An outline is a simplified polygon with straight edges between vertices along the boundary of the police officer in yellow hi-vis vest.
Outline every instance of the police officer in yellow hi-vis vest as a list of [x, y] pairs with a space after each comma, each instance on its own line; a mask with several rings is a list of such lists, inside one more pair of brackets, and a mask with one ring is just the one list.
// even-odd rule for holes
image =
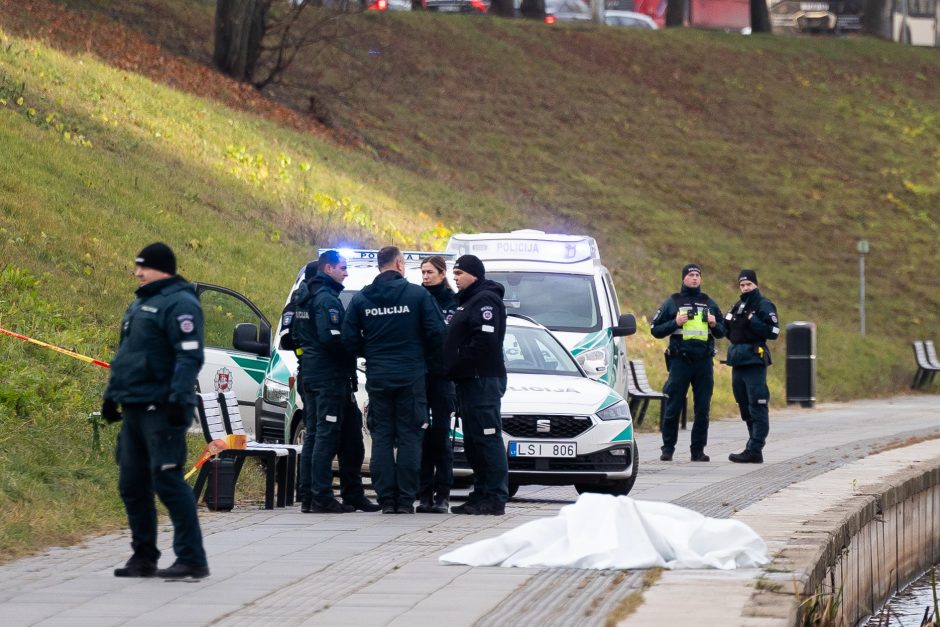
[[704, 450], [707, 443], [710, 404], [713, 388], [713, 374], [714, 338], [724, 338], [726, 331], [721, 312], [717, 304], [701, 291], [702, 271], [699, 265], [690, 263], [682, 268], [682, 289], [665, 300], [654, 316], [651, 325], [652, 335], [657, 338], [670, 338], [667, 354], [669, 376], [663, 392], [667, 395], [660, 427], [663, 439], [661, 461], [672, 461], [678, 438], [678, 420], [690, 383], [693, 391], [694, 403], [694, 419], [690, 445], [692, 461], [706, 462], [710, 459]]

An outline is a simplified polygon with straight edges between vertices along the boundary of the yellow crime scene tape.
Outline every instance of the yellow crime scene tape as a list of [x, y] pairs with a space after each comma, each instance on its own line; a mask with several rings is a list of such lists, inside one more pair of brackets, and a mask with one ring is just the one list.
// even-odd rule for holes
[[83, 355], [42, 341], [31, 338], [15, 332], [0, 328], [0, 333], [55, 351], [98, 366], [108, 369], [110, 368], [110, 364], [106, 362]]
[[[73, 351], [38, 340], [0, 327], [0, 333], [67, 355], [85, 362], [105, 368], [110, 370], [110, 364], [106, 362], [77, 353]], [[222, 451], [230, 447], [226, 441], [221, 439], [216, 439], [208, 444], [200, 456], [193, 468], [185, 475], [185, 479], [188, 479], [211, 458], [217, 455]], [[235, 448], [244, 448], [244, 444], [240, 447], [236, 444]]]

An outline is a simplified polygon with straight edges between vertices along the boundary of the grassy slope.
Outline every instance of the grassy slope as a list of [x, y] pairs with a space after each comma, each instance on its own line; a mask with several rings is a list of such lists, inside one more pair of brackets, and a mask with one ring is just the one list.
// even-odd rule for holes
[[[366, 23], [370, 41], [353, 61], [375, 66], [367, 80], [336, 98], [321, 92], [342, 128], [340, 139], [361, 138], [365, 146], [341, 148], [307, 120], [218, 78], [196, 63], [167, 55], [93, 12], [50, 20], [37, 1], [21, 12], [19, 3], [0, 1], [0, 172], [0, 325], [107, 359], [113, 350], [120, 313], [130, 296], [129, 261], [144, 242], [163, 238], [179, 250], [184, 275], [241, 289], [273, 316], [280, 307], [284, 286], [315, 244], [346, 242], [438, 245], [451, 229], [502, 229], [529, 226], [586, 231], [598, 237], [628, 309], [649, 314], [678, 283], [678, 267], [692, 258], [706, 265], [706, 287], [725, 307], [733, 297], [733, 273], [741, 266], [758, 267], [763, 288], [778, 303], [783, 320], [810, 319], [820, 323], [820, 399], [897, 391], [910, 374], [908, 339], [932, 335], [940, 310], [935, 282], [919, 265], [936, 254], [940, 151], [940, 60], [935, 53], [864, 40], [746, 38], [698, 32], [647, 33], [424, 15], [371, 16]], [[85, 417], [96, 405], [105, 374], [80, 363], [5, 338], [0, 349], [0, 557], [121, 522], [108, 455], [91, 451]], [[205, 60], [209, 5], [173, 1], [148, 35]], [[869, 338], [857, 338], [854, 240], [869, 238]], [[109, 8], [119, 17], [154, 18], [137, 3], [75, 0], [77, 8]], [[661, 381], [659, 343], [642, 334], [629, 342]], [[730, 410], [726, 369], [719, 368], [716, 413]], [[61, 54], [22, 35], [47, 36], [72, 54]], [[341, 61], [323, 80], [338, 85], [350, 67]], [[782, 366], [774, 369], [774, 398], [782, 398]], [[287, 100], [301, 97], [282, 89], [275, 93]], [[55, 460], [37, 471], [37, 458]]]

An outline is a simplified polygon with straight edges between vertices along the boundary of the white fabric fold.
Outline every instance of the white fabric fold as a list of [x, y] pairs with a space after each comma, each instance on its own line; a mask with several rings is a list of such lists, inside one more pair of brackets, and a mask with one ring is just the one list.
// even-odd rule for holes
[[628, 497], [585, 493], [573, 504], [563, 507], [557, 516], [529, 522], [499, 536], [458, 548], [440, 557], [441, 563], [477, 566], [568, 567], [592, 569], [695, 568], [731, 569], [757, 567], [769, 562], [766, 543], [747, 525], [737, 520], [708, 518], [694, 511], [667, 503], [634, 500]]

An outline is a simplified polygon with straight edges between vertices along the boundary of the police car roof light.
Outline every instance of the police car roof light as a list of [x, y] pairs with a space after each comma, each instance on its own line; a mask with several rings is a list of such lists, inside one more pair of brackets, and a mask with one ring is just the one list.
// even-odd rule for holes
[[455, 234], [450, 238], [446, 250], [453, 255], [472, 254], [483, 260], [506, 260], [529, 261], [563, 264], [574, 264], [586, 262], [599, 262], [600, 257], [596, 241], [592, 237], [581, 235], [549, 234], [536, 230], [526, 229], [503, 233]]

